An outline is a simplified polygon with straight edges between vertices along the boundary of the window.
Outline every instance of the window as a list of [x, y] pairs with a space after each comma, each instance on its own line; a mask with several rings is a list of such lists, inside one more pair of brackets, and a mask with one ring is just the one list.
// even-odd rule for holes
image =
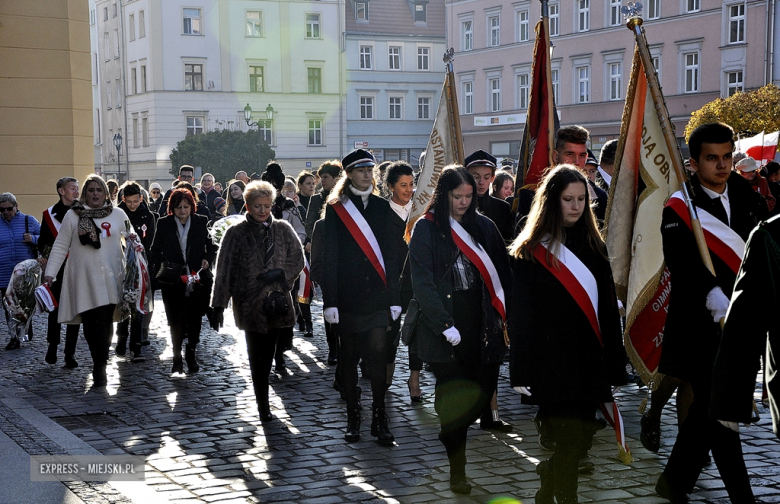
[[139, 38], [145, 38], [146, 35], [145, 30], [145, 15], [144, 10], [140, 10], [139, 13]]
[[589, 103], [590, 101], [589, 93], [590, 89], [590, 77], [589, 79], [590, 70], [590, 66], [583, 66], [575, 68], [575, 73], [577, 80], [577, 103]]
[[551, 75], [552, 87], [554, 103], [559, 104], [560, 102], [559, 94], [560, 88], [560, 69], [551, 69]]
[[620, 100], [622, 97], [622, 64], [619, 62], [608, 64], [609, 82], [609, 100]]
[[370, 70], [372, 69], [372, 53], [373, 47], [371, 46], [364, 45], [359, 47], [359, 69]]
[[135, 32], [135, 16], [134, 14], [130, 14], [128, 23], [129, 27], [129, 39], [130, 41], [134, 41], [136, 37]]
[[263, 37], [262, 20], [262, 13], [259, 11], [248, 11], [246, 14], [246, 37]]
[[108, 7], [104, 7], [103, 11], [104, 15], [104, 21], [108, 21], [109, 17], [108, 12]]
[[492, 47], [500, 46], [500, 16], [492, 16], [488, 18], [489, 38], [488, 45]]
[[202, 134], [204, 131], [204, 118], [196, 116], [194, 117], [186, 117], [187, 127], [186, 135], [193, 135]]
[[112, 7], [112, 17], [115, 18], [116, 18], [118, 14], [118, 10], [117, 3], [114, 3]]
[[118, 77], [115, 81], [115, 86], [117, 95], [116, 98], [116, 105], [117, 109], [122, 107], [122, 87], [120, 83], [120, 79]]
[[183, 34], [188, 35], [199, 35], [202, 33], [201, 18], [201, 9], [185, 8], [183, 10]]
[[101, 127], [102, 129], [100, 118], [100, 109], [96, 107], [95, 112], [95, 123], [94, 127], [95, 139], [95, 144], [97, 145], [101, 144]]
[[577, 0], [577, 6], [578, 10], [577, 17], [577, 29], [579, 32], [588, 31], [590, 28], [590, 0]]
[[430, 48], [426, 47], [418, 47], [418, 62], [417, 66], [418, 70], [423, 71], [428, 71], [429, 69], [430, 52]]
[[368, 2], [355, 2], [355, 19], [359, 21], [368, 21]]
[[389, 119], [402, 119], [402, 97], [389, 97]]
[[529, 10], [522, 10], [517, 12], [517, 24], [518, 28], [517, 39], [520, 42], [524, 42], [529, 40]]
[[470, 20], [461, 22], [462, 40], [462, 51], [469, 51], [473, 49], [473, 20]]
[[401, 46], [390, 46], [388, 49], [388, 66], [389, 70], [401, 70]]
[[115, 28], [114, 33], [114, 38], [115, 42], [114, 49], [114, 57], [115, 59], [119, 58], [120, 54], [120, 47], [119, 30]]
[[489, 82], [490, 102], [490, 106], [489, 110], [492, 112], [497, 112], [501, 111], [501, 86], [500, 79], [496, 78], [492, 79], [489, 79], [488, 84]]
[[194, 90], [203, 91], [203, 64], [185, 64], [185, 90], [190, 91], [196, 91]]
[[133, 147], [138, 149], [139, 145], [139, 132], [138, 128], [139, 124], [139, 121], [137, 117], [132, 118], [133, 138]]
[[272, 121], [268, 120], [257, 120], [258, 127], [261, 137], [267, 145], [272, 145]]
[[518, 91], [517, 98], [518, 109], [527, 109], [529, 104], [529, 99], [530, 81], [528, 73], [523, 73], [518, 75], [517, 76], [517, 93]]
[[617, 26], [621, 25], [621, 0], [608, 0], [609, 4], [609, 26]]
[[729, 43], [732, 44], [745, 42], [745, 4], [743, 3], [729, 6]]
[[132, 94], [134, 95], [138, 93], [137, 80], [137, 70], [135, 67], [131, 68], [131, 86]]
[[426, 3], [416, 3], [414, 7], [414, 17], [415, 23], [427, 23]]
[[467, 81], [462, 83], [463, 91], [463, 114], [474, 114], [473, 99], [473, 81]]
[[685, 82], [684, 89], [684, 93], [691, 93], [698, 92], [699, 70], [699, 52], [683, 53]]
[[735, 71], [733, 72], [727, 72], [727, 86], [728, 96], [731, 96], [738, 92], [743, 92], [743, 71]]
[[550, 36], [558, 36], [560, 33], [560, 15], [559, 4], [555, 3], [550, 3], [548, 6], [549, 22], [549, 26]]
[[93, 80], [93, 85], [98, 85], [99, 83], [99, 75], [98, 56], [97, 52], [93, 52], [92, 54], [93, 66], [92, 72]]
[[261, 66], [249, 66], [250, 92], [264, 92], [264, 68]]
[[700, 0], [687, 0], [687, 12], [696, 12], [700, 10]]
[[149, 145], [148, 126], [148, 118], [146, 117], [142, 117], [141, 122], [142, 129], [142, 133], [143, 147], [148, 147]]
[[90, 12], [90, 25], [95, 25], [96, 23], [96, 13], [94, 9], [91, 9]]
[[425, 120], [430, 118], [430, 97], [418, 97], [418, 119]]
[[323, 136], [322, 125], [323, 121], [320, 119], [308, 119], [308, 146], [323, 146]]
[[656, 19], [660, 18], [660, 6], [661, 0], [648, 0], [648, 19]]
[[105, 61], [109, 61], [110, 59], [110, 41], [109, 34], [108, 32], [104, 32], [104, 49]]
[[112, 94], [111, 81], [107, 81], [106, 98], [107, 96], [107, 109], [111, 109], [112, 107]]
[[142, 64], [141, 69], [141, 92], [144, 93], [147, 91], [146, 72], [146, 66]]
[[660, 85], [661, 79], [661, 56], [659, 55], [652, 55], [651, 57], [652, 63], [656, 73], [658, 81]]
[[317, 39], [320, 38], [320, 14], [306, 14], [306, 38], [313, 38]]
[[374, 107], [374, 98], [367, 96], [360, 96], [360, 119], [373, 119], [374, 117], [373, 111]]
[[321, 68], [311, 68], [311, 67], [307, 69], [308, 79], [308, 93], [317, 94], [321, 93]]

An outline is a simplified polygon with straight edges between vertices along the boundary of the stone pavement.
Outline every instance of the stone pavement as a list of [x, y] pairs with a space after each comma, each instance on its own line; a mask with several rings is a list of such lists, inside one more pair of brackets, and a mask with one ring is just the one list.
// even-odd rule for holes
[[[321, 305], [314, 304], [315, 337], [307, 340], [296, 330], [293, 351], [285, 353], [292, 376], [272, 376], [272, 410], [277, 419], [266, 425], [260, 424], [253, 394], [243, 334], [234, 327], [229, 309], [225, 326], [218, 334], [204, 324], [199, 354], [201, 369], [199, 374], [171, 378], [172, 355], [162, 303], [158, 301], [144, 363], [130, 363], [111, 352], [107, 388], [91, 388], [91, 362], [85, 341], [80, 338], [76, 357], [81, 366], [74, 370], [63, 370], [61, 350], [56, 366], [45, 365], [45, 318], [35, 317], [36, 338], [13, 352], [0, 351], [0, 427], [5, 436], [0, 438], [3, 465], [13, 459], [17, 471], [0, 471], [0, 488], [13, 484], [20, 493], [19, 502], [178, 502], [234, 503], [277, 502], [325, 503], [348, 502], [532, 502], [539, 483], [534, 466], [550, 454], [540, 448], [532, 419], [535, 409], [520, 405], [519, 396], [508, 387], [508, 369], [502, 368], [499, 393], [501, 417], [515, 426], [513, 434], [492, 434], [473, 426], [469, 433], [467, 473], [474, 487], [470, 497], [456, 497], [449, 491], [447, 457], [436, 436], [439, 425], [433, 408], [433, 374], [423, 371], [422, 381], [425, 403], [412, 407], [404, 380], [408, 377], [406, 349], [399, 348], [395, 382], [386, 397], [396, 447], [380, 447], [369, 434], [370, 414], [365, 407], [361, 442], [344, 443], [345, 407], [332, 387], [333, 371], [326, 363], [327, 347], [322, 327]], [[630, 467], [618, 462], [614, 433], [607, 429], [597, 434], [591, 454], [597, 472], [580, 478], [580, 501], [643, 504], [662, 503], [653, 490], [676, 436], [673, 400], [664, 414], [662, 449], [658, 455], [645, 451], [640, 444], [638, 405], [647, 391], [631, 385], [618, 394], [628, 439], [635, 461]], [[146, 483], [29, 483], [29, 467], [19, 462], [21, 450], [29, 454], [85, 454], [89, 453], [145, 455], [147, 462]], [[762, 419], [758, 425], [742, 430], [743, 445], [754, 491], [761, 502], [780, 502], [780, 446], [772, 432], [769, 412], [759, 405]], [[706, 467], [692, 500], [698, 502], [729, 502], [714, 464]], [[363, 405], [370, 405], [370, 384], [362, 379]], [[0, 490], [0, 503], [17, 502], [16, 497]], [[0, 321], [0, 333], [7, 334], [5, 324]]]

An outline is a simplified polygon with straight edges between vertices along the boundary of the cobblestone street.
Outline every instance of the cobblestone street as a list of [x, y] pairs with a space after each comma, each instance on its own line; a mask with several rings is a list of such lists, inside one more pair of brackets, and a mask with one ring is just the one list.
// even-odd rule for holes
[[[474, 487], [470, 497], [455, 497], [449, 490], [447, 457], [437, 437], [438, 423], [433, 407], [433, 374], [422, 372], [424, 404], [412, 407], [405, 381], [408, 376], [406, 348], [399, 349], [395, 378], [387, 397], [390, 427], [397, 440], [393, 448], [379, 446], [369, 434], [370, 384], [361, 378], [364, 408], [361, 442], [347, 444], [342, 438], [346, 420], [344, 404], [332, 387], [333, 371], [326, 363], [327, 351], [319, 303], [314, 305], [315, 337], [307, 340], [296, 330], [293, 351], [285, 353], [291, 377], [271, 377], [273, 422], [261, 426], [253, 394], [243, 333], [234, 327], [230, 310], [226, 312], [226, 326], [217, 334], [204, 324], [199, 352], [200, 373], [171, 378], [171, 350], [164, 312], [159, 296], [144, 363], [132, 363], [115, 355], [112, 346], [107, 388], [91, 389], [91, 362], [85, 340], [80, 336], [76, 357], [81, 366], [74, 370], [63, 369], [62, 344], [56, 365], [45, 365], [45, 319], [39, 315], [35, 321], [35, 338], [18, 350], [0, 352], [0, 425], [4, 434], [29, 454], [128, 454], [146, 456], [146, 483], [64, 483], [65, 491], [84, 502], [209, 502], [230, 503], [269, 502], [329, 503], [344, 502], [498, 502], [505, 497], [531, 504], [539, 483], [534, 466], [551, 453], [541, 450], [532, 420], [534, 408], [520, 405], [519, 396], [508, 387], [508, 370], [503, 366], [499, 391], [501, 417], [515, 426], [511, 434], [493, 434], [473, 426], [469, 433], [467, 473]], [[639, 441], [639, 404], [647, 391], [631, 385], [618, 394], [634, 463], [629, 467], [618, 461], [614, 433], [609, 429], [598, 432], [590, 455], [597, 472], [580, 478], [580, 502], [664, 503], [652, 490], [675, 440], [676, 422], [673, 400], [664, 412], [662, 449], [657, 455], [644, 450]], [[756, 497], [762, 502], [780, 502], [780, 445], [772, 432], [769, 411], [760, 406], [761, 423], [741, 430], [745, 455]], [[692, 501], [721, 503], [729, 501], [713, 463], [705, 468]], [[29, 468], [22, 463], [15, 468], [17, 479], [29, 480]], [[0, 502], [17, 502], [0, 493]], [[4, 323], [0, 323], [0, 332], [8, 334]]]

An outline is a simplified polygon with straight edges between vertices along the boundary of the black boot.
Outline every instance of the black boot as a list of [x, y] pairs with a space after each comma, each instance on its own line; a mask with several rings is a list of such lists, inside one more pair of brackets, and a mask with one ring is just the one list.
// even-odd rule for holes
[[347, 442], [352, 442], [359, 441], [360, 437], [360, 432], [361, 418], [359, 410], [355, 407], [348, 407], [348, 413], [347, 426], [344, 437]]
[[311, 318], [307, 318], [309, 319], [305, 319], [305, 328], [304, 337], [308, 338], [312, 338], [313, 336], [313, 327]]
[[373, 414], [371, 428], [371, 435], [378, 438], [377, 440], [380, 445], [387, 446], [392, 446], [394, 443], [394, 435], [389, 431], [388, 424], [388, 418], [386, 414], [384, 406], [373, 406]]
[[118, 336], [115, 351], [118, 356], [126, 356], [127, 340], [128, 340], [127, 336]]
[[554, 484], [553, 467], [549, 460], [546, 460], [539, 463], [536, 468], [536, 472], [540, 477], [540, 487], [535, 496], [535, 500], [536, 504], [554, 504]]
[[64, 359], [65, 363], [63, 367], [63, 368], [68, 369], [74, 369], [78, 367], [78, 363], [75, 359], [73, 354], [65, 354], [65, 358]]
[[45, 358], [45, 362], [49, 364], [56, 364], [57, 360], [57, 350], [58, 344], [49, 343], [48, 349]]
[[105, 363], [94, 365], [93, 370], [93, 387], [101, 387], [106, 385], [107, 383], [106, 365]]
[[173, 348], [173, 364], [171, 372], [172, 374], [179, 373], [184, 373], [183, 366], [183, 361], [181, 353], [181, 347]]
[[196, 358], [196, 344], [190, 344], [188, 343], [186, 347], [185, 353], [185, 357], [187, 364], [188, 368], [188, 372], [193, 374], [198, 372], [200, 368]]
[[261, 422], [265, 423], [273, 420], [274, 418], [270, 410], [269, 398], [268, 393], [268, 387], [266, 386], [264, 390], [256, 391], [257, 397], [257, 401], [260, 418]]

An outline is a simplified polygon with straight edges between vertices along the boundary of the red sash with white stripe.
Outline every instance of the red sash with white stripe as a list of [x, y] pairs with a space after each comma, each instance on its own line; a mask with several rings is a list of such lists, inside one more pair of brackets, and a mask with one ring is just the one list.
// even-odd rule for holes
[[44, 220], [52, 233], [53, 237], [56, 239], [58, 235], [59, 230], [61, 226], [61, 222], [55, 219], [52, 214], [53, 210], [53, 206], [47, 209], [43, 214]]
[[343, 202], [335, 202], [332, 206], [350, 233], [373, 266], [387, 287], [387, 283], [385, 269], [383, 258], [379, 245], [373, 232], [365, 219], [350, 199]]
[[[450, 217], [450, 225], [452, 238], [458, 248], [478, 270], [491, 297], [491, 304], [497, 311], [500, 315], [503, 321], [506, 323], [505, 295], [496, 269], [492, 261], [487, 253], [468, 233], [457, 221]], [[433, 214], [429, 212], [424, 215], [426, 219], [433, 221]]]
[[308, 304], [311, 302], [312, 292], [312, 283], [310, 279], [310, 269], [308, 261], [304, 256], [305, 265], [303, 270], [299, 277], [299, 284], [297, 292], [297, 298], [299, 303]]
[[[710, 251], [720, 258], [734, 273], [738, 273], [744, 255], [746, 243], [733, 229], [705, 210], [697, 207], [697, 213], [705, 236], [705, 240]], [[690, 215], [681, 192], [679, 191], [671, 196], [665, 205], [671, 207], [682, 219], [691, 230], [691, 223]]]

